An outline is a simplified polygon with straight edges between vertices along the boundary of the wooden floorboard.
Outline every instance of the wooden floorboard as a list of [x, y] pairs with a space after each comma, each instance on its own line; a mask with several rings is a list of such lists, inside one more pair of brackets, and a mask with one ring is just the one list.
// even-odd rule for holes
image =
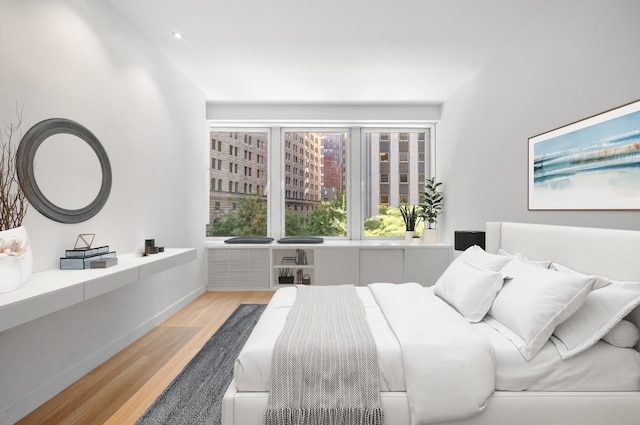
[[274, 293], [270, 291], [231, 292], [207, 292], [66, 389], [21, 420], [16, 425], [38, 424], [49, 425], [98, 425], [102, 424], [117, 425], [133, 424], [162, 392], [240, 304], [253, 303], [266, 304]]

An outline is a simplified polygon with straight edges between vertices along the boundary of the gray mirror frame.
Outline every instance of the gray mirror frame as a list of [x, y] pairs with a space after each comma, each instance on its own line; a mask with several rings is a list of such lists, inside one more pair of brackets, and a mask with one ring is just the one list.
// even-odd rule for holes
[[[55, 221], [63, 223], [77, 223], [85, 221], [97, 214], [105, 204], [109, 196], [112, 183], [112, 176], [110, 163], [106, 151], [94, 134], [77, 122], [62, 118], [52, 118], [40, 122], [31, 127], [23, 137], [16, 152], [16, 165], [19, 182], [30, 204], [37, 210], [47, 217]], [[97, 156], [101, 167], [102, 180], [99, 192], [95, 199], [85, 207], [72, 210], [59, 207], [46, 198], [38, 186], [34, 174], [34, 161], [37, 150], [46, 139], [54, 135], [63, 133], [70, 134], [81, 139], [89, 145]]]

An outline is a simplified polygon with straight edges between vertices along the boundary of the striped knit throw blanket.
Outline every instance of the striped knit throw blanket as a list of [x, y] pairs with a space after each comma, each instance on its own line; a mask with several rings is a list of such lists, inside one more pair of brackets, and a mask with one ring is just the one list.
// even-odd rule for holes
[[271, 388], [265, 418], [265, 425], [383, 425], [384, 421], [378, 383], [378, 367], [376, 346], [365, 317], [365, 311], [353, 285], [317, 287], [299, 285], [295, 302], [287, 318], [286, 324], [275, 345], [272, 360]]

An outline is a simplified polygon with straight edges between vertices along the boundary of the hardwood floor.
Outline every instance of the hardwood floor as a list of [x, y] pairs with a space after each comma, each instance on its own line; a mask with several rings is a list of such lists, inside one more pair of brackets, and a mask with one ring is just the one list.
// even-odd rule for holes
[[118, 425], [134, 424], [137, 420], [239, 305], [245, 303], [267, 303], [274, 292], [207, 292], [123, 350], [60, 393], [17, 423], [17, 425], [40, 424], [73, 425], [101, 424]]

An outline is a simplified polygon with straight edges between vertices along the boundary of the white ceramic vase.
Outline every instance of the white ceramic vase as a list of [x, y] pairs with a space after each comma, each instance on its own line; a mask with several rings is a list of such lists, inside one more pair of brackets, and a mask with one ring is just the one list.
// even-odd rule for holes
[[33, 258], [28, 235], [26, 229], [22, 226], [8, 230], [0, 231], [0, 293], [10, 292], [15, 290], [30, 279], [33, 268]]
[[415, 231], [407, 231], [409, 230], [405, 231], [405, 242], [412, 242], [413, 237], [415, 233]]
[[422, 238], [423, 243], [428, 244], [436, 244], [438, 240], [438, 233], [437, 229], [424, 229], [423, 233]]

